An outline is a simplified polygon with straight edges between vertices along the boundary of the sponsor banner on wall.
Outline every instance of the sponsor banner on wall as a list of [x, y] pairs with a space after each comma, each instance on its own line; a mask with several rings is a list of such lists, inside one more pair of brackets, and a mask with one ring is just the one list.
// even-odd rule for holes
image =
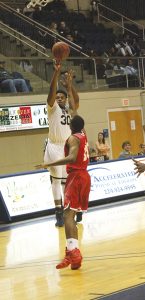
[[[91, 189], [89, 201], [99, 200], [104, 199], [110, 198], [114, 198], [118, 196], [122, 196], [128, 194], [136, 193], [145, 191], [145, 174], [142, 174], [138, 179], [136, 173], [135, 175], [133, 159], [122, 160], [118, 160], [112, 161], [105, 163], [105, 162], [93, 165], [89, 165], [88, 170], [91, 177]], [[145, 158], [141, 159], [137, 158], [138, 160], [142, 160], [142, 162], [145, 162]]]
[[0, 178], [0, 189], [3, 200], [7, 208], [8, 212], [11, 217], [38, 212], [54, 208], [54, 204], [51, 186], [50, 177], [50, 173], [46, 171], [42, 171], [44, 172], [16, 175], [8, 177]]
[[20, 130], [33, 129], [44, 128], [48, 128], [48, 123], [47, 108], [45, 104], [39, 104], [35, 105], [26, 105], [18, 106], [4, 107], [0, 107], [0, 132], [11, 131]]
[[[7, 210], [10, 217], [11, 218], [18, 216], [45, 211], [47, 211], [54, 208], [54, 203], [52, 191], [49, 171], [36, 171], [24, 173], [12, 174], [4, 176], [0, 176], [0, 200], [5, 206]], [[135, 173], [134, 166], [132, 159], [123, 160], [117, 160], [93, 164], [88, 165], [88, 171], [91, 177], [91, 189], [89, 198], [89, 202], [97, 201], [102, 200], [103, 204], [107, 203], [107, 199], [111, 198], [112, 202], [117, 200], [119, 196], [119, 200], [123, 199], [129, 197], [130, 193], [132, 198], [134, 194], [136, 196], [141, 194], [144, 195], [145, 191], [145, 173], [141, 174], [138, 178]], [[138, 159], [145, 163], [145, 158], [136, 158]]]

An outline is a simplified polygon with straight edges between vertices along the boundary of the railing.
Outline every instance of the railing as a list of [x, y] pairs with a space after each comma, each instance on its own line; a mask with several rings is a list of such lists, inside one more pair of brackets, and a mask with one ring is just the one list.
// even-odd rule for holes
[[5, 34], [9, 36], [9, 37], [13, 37], [15, 40], [20, 42], [24, 45], [28, 47], [33, 50], [38, 52], [38, 54], [43, 55], [44, 55], [44, 56], [49, 58], [49, 56], [47, 52], [47, 49], [34, 41], [29, 38], [30, 37], [25, 36], [21, 33], [11, 28], [7, 25], [3, 23], [0, 20], [0, 31]]
[[31, 19], [19, 12], [8, 6], [4, 3], [0, 2], [0, 19], [5, 23], [10, 24], [8, 25], [13, 27], [11, 28], [17, 28], [15, 29], [20, 30], [25, 34], [23, 35], [28, 35], [30, 39], [36, 40], [37, 43], [39, 43], [39, 37], [38, 32], [40, 32], [45, 35], [45, 39], [44, 37], [42, 41], [47, 43], [48, 47], [44, 46], [47, 48], [51, 48], [53, 43], [54, 43], [54, 39], [58, 41], [63, 41], [68, 43], [71, 49], [75, 50], [80, 55], [87, 57], [90, 57], [83, 51], [82, 47], [69, 40], [57, 33], [55, 33], [51, 30], [43, 25]]
[[[97, 57], [92, 60], [87, 58], [82, 57], [78, 58], [74, 57], [68, 57], [70, 58], [62, 63], [62, 75], [66, 70], [71, 69], [74, 71], [74, 77], [73, 81], [75, 86], [78, 91], [87, 91], [115, 89], [125, 89], [134, 88], [138, 89], [145, 88], [144, 77], [145, 57], [133, 58], [127, 58], [132, 60], [136, 70], [134, 74], [129, 73], [129, 68], [127, 68], [127, 59], [116, 57], [110, 58], [109, 62], [105, 57], [99, 65], [98, 62], [101, 57]], [[43, 57], [15, 57], [7, 58], [1, 55], [0, 57], [0, 61], [5, 61], [5, 69], [17, 76], [22, 75], [30, 84], [32, 88], [29, 92], [35, 94], [48, 93], [49, 88], [54, 68], [52, 59]], [[3, 84], [0, 82], [0, 91], [2, 96], [9, 94], [13, 95], [9, 89], [3, 88]]]
[[[39, 49], [39, 54], [43, 56], [38, 58], [27, 57], [23, 57], [19, 58], [14, 57], [9, 60], [13, 66], [13, 70], [17, 69], [18, 65], [21, 65], [17, 62], [27, 60], [31, 62], [33, 68], [31, 72], [29, 70], [29, 74], [36, 75], [30, 80], [34, 82], [33, 91], [35, 93], [44, 92], [45, 90], [44, 86], [47, 85], [47, 91], [50, 82], [53, 70], [53, 64], [52, 57], [49, 57], [48, 48], [41, 46], [36, 42], [31, 39], [31, 37], [35, 37], [39, 30], [44, 33], [46, 33], [46, 39], [50, 42], [55, 39], [60, 40], [67, 41], [72, 49], [79, 53], [80, 57], [70, 57], [67, 61], [63, 62], [63, 69], [71, 68], [75, 70], [75, 77], [74, 81], [79, 90], [82, 91], [94, 90], [112, 88], [139, 88], [144, 87], [144, 57], [134, 58], [136, 57], [130, 57], [120, 58], [122, 60], [122, 64], [125, 65], [128, 59], [132, 59], [135, 63], [137, 71], [137, 76], [134, 78], [126, 73], [125, 68], [123, 73], [116, 72], [116, 74], [114, 70], [108, 74], [105, 66], [104, 73], [103, 75], [100, 71], [103, 65], [107, 65], [105, 57], [104, 59], [99, 57], [90, 58], [88, 55], [83, 52], [81, 47], [52, 31], [44, 26], [16, 11], [4, 4], [5, 3], [0, 2], [0, 15], [3, 22], [7, 21], [16, 26], [23, 23], [21, 28], [23, 32], [29, 31], [30, 36], [29, 38], [25, 35], [20, 32], [18, 32], [14, 29], [10, 30], [9, 26], [1, 22], [2, 31], [26, 45], [31, 47], [31, 49]], [[98, 18], [103, 17], [99, 10], [100, 6], [106, 9], [106, 5], [98, 4]], [[6, 52], [7, 47], [5, 45], [5, 50], [3, 53], [2, 49], [3, 43], [0, 43], [0, 51], [3, 55], [7, 55]], [[34, 84], [36, 83], [39, 77], [39, 82], [41, 81], [40, 87], [38, 90], [38, 84]], [[119, 14], [115, 12], [116, 14], [128, 20], [131, 20], [124, 16]], [[97, 60], [103, 60], [100, 67]], [[112, 57], [108, 58], [111, 59], [117, 60], [118, 58]], [[112, 13], [114, 11], [108, 8]], [[8, 62], [7, 58], [3, 59]], [[34, 77], [39, 74], [38, 78]], [[11, 64], [8, 64], [9, 69]], [[124, 27], [121, 25], [122, 29]], [[139, 24], [134, 22], [132, 23]]]
[[[100, 3], [98, 3], [97, 6], [98, 17], [98, 21], [99, 23], [101, 18], [105, 20], [110, 21], [121, 28], [122, 28], [123, 34], [125, 30], [136, 36], [139, 36], [139, 34], [132, 30], [127, 28], [125, 25], [125, 21], [130, 23], [131, 24], [137, 26], [140, 30], [141, 28], [142, 34], [142, 39], [145, 40], [145, 29], [144, 25], [140, 24], [141, 23], [136, 22], [129, 18], [119, 13], [104, 5]], [[121, 23], [117, 23], [117, 21], [114, 21], [112, 17], [112, 20], [110, 16], [108, 17], [105, 16], [106, 11], [111, 13], [115, 18], [116, 15], [118, 20], [119, 18], [120, 22]]]

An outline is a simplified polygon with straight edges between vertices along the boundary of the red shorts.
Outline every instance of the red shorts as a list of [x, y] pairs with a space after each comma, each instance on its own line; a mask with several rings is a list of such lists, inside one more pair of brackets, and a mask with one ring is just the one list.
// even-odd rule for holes
[[64, 197], [64, 208], [67, 208], [68, 206], [72, 209], [78, 211], [78, 210], [82, 211], [86, 211], [88, 207], [89, 194], [91, 185], [91, 181], [90, 176], [86, 170], [75, 170], [68, 174], [68, 175], [65, 186]]

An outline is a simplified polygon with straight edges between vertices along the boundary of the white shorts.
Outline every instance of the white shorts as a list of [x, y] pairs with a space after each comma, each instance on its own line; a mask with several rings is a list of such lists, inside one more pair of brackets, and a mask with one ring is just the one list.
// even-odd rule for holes
[[[44, 156], [44, 163], [48, 164], [55, 161], [60, 160], [58, 159], [64, 158], [64, 144], [55, 144], [49, 141], [49, 138], [48, 141], [45, 151]], [[53, 166], [49, 168], [50, 174], [53, 177], [61, 179], [66, 178], [67, 178], [66, 167], [66, 165], [61, 165], [63, 166]]]

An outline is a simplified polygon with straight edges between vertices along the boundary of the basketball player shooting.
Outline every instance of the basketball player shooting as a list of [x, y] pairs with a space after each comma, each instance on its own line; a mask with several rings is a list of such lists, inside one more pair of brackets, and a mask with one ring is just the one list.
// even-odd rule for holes
[[[67, 72], [62, 82], [66, 89], [66, 93], [64, 90], [57, 90], [57, 86], [60, 75], [61, 69], [61, 63], [54, 64], [54, 71], [50, 85], [50, 88], [47, 100], [47, 107], [49, 123], [49, 130], [48, 141], [45, 152], [44, 157], [44, 163], [48, 164], [64, 157], [64, 146], [66, 139], [71, 135], [70, 126], [70, 122], [71, 116], [76, 114], [76, 111], [79, 105], [79, 97], [72, 83], [72, 71]], [[63, 166], [53, 166], [49, 168], [52, 184], [52, 189], [54, 200], [55, 205], [56, 223], [55, 225], [59, 227], [63, 226], [64, 222], [63, 217], [63, 206], [62, 202], [63, 198], [63, 193], [67, 176], [66, 172], [66, 168], [63, 164]], [[74, 100], [73, 105], [71, 104]], [[68, 104], [66, 103], [68, 99]]]

